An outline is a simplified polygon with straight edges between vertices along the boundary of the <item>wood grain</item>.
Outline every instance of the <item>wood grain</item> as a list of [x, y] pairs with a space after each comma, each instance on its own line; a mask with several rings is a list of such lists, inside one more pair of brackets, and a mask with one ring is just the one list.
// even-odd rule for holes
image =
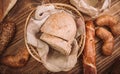
[[[15, 22], [17, 26], [16, 29], [16, 33], [14, 38], [10, 44], [9, 45], [6, 51], [3, 55], [11, 54], [15, 54], [18, 50], [18, 48], [25, 46], [24, 41], [24, 36], [23, 38], [24, 34], [24, 27], [26, 19], [29, 13], [32, 9], [33, 8], [35, 3], [41, 4], [42, 2], [42, 0], [18, 0], [17, 4], [14, 7], [7, 16], [4, 21], [9, 21], [7, 20]], [[45, 68], [42, 64], [38, 62], [34, 59], [31, 56], [28, 62], [24, 67], [20, 68], [11, 68], [4, 65], [0, 64], [0, 74], [82, 74], [82, 57], [79, 58], [77, 63], [75, 67], [70, 71], [66, 72], [63, 72], [53, 73], [45, 69]], [[102, 74], [114, 61], [114, 59], [118, 57], [119, 55], [120, 57], [120, 36], [119, 36], [115, 38], [115, 41], [114, 52], [112, 56], [106, 57], [101, 54], [101, 48], [102, 42], [98, 39], [96, 42], [97, 58], [96, 63], [97, 61], [97, 64], [98, 74]], [[120, 19], [120, 9], [119, 11], [120, 5], [120, 1], [118, 0], [112, 0], [112, 2], [111, 6], [110, 11], [106, 11], [105, 13], [108, 13], [113, 15], [117, 18]], [[65, 3], [69, 4], [69, 1], [67, 0], [50, 0], [50, 2], [58, 2]]]

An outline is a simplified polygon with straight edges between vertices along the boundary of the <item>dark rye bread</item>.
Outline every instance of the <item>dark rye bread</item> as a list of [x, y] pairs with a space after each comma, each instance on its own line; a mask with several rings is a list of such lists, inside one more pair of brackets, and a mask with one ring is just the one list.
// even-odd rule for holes
[[3, 51], [4, 51], [8, 44], [10, 42], [14, 35], [15, 31], [15, 24], [11, 22], [7, 22], [5, 23], [1, 23], [0, 26], [0, 53], [1, 55]]

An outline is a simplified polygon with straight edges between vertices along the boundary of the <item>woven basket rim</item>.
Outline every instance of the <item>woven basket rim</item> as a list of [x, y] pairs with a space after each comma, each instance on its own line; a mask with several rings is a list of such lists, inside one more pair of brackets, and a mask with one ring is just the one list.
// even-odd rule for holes
[[[40, 62], [42, 62], [40, 59], [39, 55], [34, 53], [33, 55], [34, 50], [33, 53], [30, 48], [30, 47], [27, 42], [27, 38], [26, 34], [27, 32], [26, 33], [27, 29], [28, 23], [30, 19], [32, 14], [33, 14], [36, 9], [35, 7], [33, 10], [32, 8], [32, 10], [29, 14], [26, 20], [24, 30], [24, 38], [25, 44], [27, 48], [28, 51], [33, 58]], [[42, 4], [44, 5], [48, 5], [52, 4], [56, 7], [54, 8], [61, 7], [66, 7], [66, 9], [69, 8], [71, 9], [72, 12], [72, 10], [76, 12], [78, 16], [82, 18], [84, 20], [83, 16], [82, 15], [77, 9], [70, 5], [61, 3], [49, 3], [47, 4]], [[80, 56], [84, 48], [85, 40], [85, 33], [82, 37], [84, 38], [81, 40], [82, 42], [81, 46], [79, 50], [80, 52], [78, 54], [78, 58]], [[34, 56], [34, 54], [35, 54], [35, 55]]]

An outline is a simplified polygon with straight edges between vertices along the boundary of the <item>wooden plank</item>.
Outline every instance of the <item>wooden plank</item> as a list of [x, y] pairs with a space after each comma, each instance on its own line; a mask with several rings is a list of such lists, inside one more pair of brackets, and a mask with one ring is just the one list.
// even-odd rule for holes
[[[18, 2], [15, 6], [10, 12], [6, 18], [5, 21], [8, 21], [6, 20], [12, 21], [16, 23], [16, 34], [14, 38], [10, 44], [9, 45], [5, 53], [3, 54], [5, 55], [10, 54], [14, 54], [19, 50], [17, 49], [25, 45], [24, 43], [24, 39], [23, 34], [24, 36], [24, 32], [23, 30], [26, 18], [27, 17], [29, 12], [30, 12], [32, 7], [31, 5], [35, 3], [37, 3], [41, 4], [41, 0], [18, 0]], [[82, 57], [79, 58], [77, 63], [75, 67], [70, 71], [66, 72], [63, 72], [53, 73], [45, 69], [45, 68], [42, 64], [38, 62], [34, 59], [31, 56], [28, 62], [25, 67], [15, 69], [13, 68], [8, 67], [3, 65], [0, 65], [0, 73], [3, 74], [80, 74], [80, 73], [82, 74]], [[114, 50], [115, 50], [112, 56], [106, 57], [101, 54], [101, 48], [102, 42], [98, 40], [99, 41], [96, 41], [97, 58], [96, 63], [97, 61], [97, 65], [98, 73], [101, 74], [105, 70], [113, 63], [114, 59], [118, 57], [119, 55], [120, 57], [120, 36], [115, 38], [115, 43]], [[120, 5], [120, 1], [118, 0], [112, 0], [112, 8], [111, 6], [110, 11], [107, 11], [104, 13], [108, 13], [113, 15], [117, 18], [120, 19], [120, 9], [119, 11]], [[52, 2], [58, 2], [65, 3], [69, 4], [69, 1], [67, 0], [49, 0]]]

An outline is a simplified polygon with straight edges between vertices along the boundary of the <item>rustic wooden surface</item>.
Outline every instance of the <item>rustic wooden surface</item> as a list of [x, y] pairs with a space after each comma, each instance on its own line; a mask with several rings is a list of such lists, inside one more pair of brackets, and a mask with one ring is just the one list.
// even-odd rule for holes
[[[15, 54], [18, 50], [20, 48], [24, 46], [25, 46], [24, 41], [24, 27], [26, 18], [31, 10], [35, 3], [37, 3], [41, 4], [41, 0], [18, 0], [17, 4], [14, 7], [10, 12], [6, 18], [5, 17], [4, 21], [12, 21], [16, 23], [16, 33], [14, 38], [10, 44], [9, 45], [6, 51], [3, 55], [11, 54]], [[4, 65], [0, 64], [0, 74], [82, 74], [82, 59], [81, 57], [79, 58], [77, 63], [75, 67], [70, 71], [66, 72], [53, 73], [45, 69], [43, 65], [35, 60], [31, 57], [30, 57], [28, 62], [24, 67], [20, 68], [11, 68]], [[114, 61], [114, 59], [118, 57], [119, 55], [120, 57], [120, 36], [119, 36], [115, 38], [115, 41], [114, 52], [112, 56], [106, 57], [101, 54], [101, 46], [102, 42], [101, 41], [97, 41], [96, 43], [97, 57], [97, 61], [96, 59], [97, 64], [98, 74], [102, 74], [102, 72], [106, 70], [109, 66], [111, 66]], [[110, 11], [107, 11], [105, 12], [113, 15], [117, 18], [120, 19], [120, 1], [118, 0], [112, 0], [112, 2], [111, 6]], [[56, 2], [69, 3], [69, 1], [67, 0], [51, 0], [49, 1]], [[44, 0], [46, 1], [48, 0]]]

